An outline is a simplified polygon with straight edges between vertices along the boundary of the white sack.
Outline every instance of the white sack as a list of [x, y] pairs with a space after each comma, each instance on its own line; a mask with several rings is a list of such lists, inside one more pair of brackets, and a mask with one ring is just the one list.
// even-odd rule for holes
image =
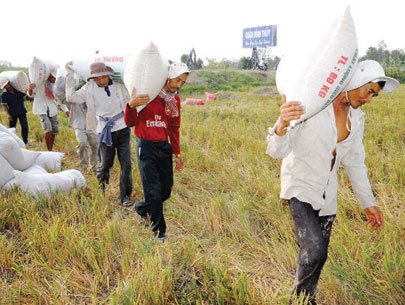
[[5, 186], [1, 187], [6, 190], [12, 189], [15, 185], [16, 185], [17, 181], [14, 176], [14, 175], [13, 173], [13, 178], [3, 185]]
[[14, 178], [13, 169], [12, 167], [5, 158], [1, 155], [0, 156], [0, 188], [2, 188], [6, 183]]
[[24, 71], [4, 71], [0, 73], [0, 88], [8, 82], [10, 82], [13, 87], [17, 90], [23, 93], [26, 93], [29, 87], [29, 81], [28, 77]]
[[38, 165], [34, 164], [33, 165], [25, 170], [24, 171], [25, 173], [36, 174], [47, 173], [46, 169], [45, 169], [42, 167]]
[[82, 173], [78, 170], [73, 169], [69, 169], [69, 170], [62, 171], [56, 174], [60, 177], [64, 177], [68, 178], [73, 181], [74, 185], [78, 188], [81, 189], [86, 187], [86, 181]]
[[23, 192], [29, 193], [35, 195], [41, 193], [48, 197], [50, 196], [52, 192], [59, 190], [69, 193], [73, 188], [73, 187], [82, 188], [86, 186], [85, 178], [83, 176], [79, 171], [75, 170], [70, 170], [63, 172], [51, 174], [52, 173], [27, 173], [19, 171], [13, 170], [16, 180], [16, 184], [20, 187]]
[[117, 81], [122, 81], [125, 68], [127, 62], [130, 55], [112, 54], [105, 53], [103, 54], [95, 54], [86, 58], [81, 59], [73, 60], [73, 64], [69, 67], [81, 78], [86, 81], [90, 76], [90, 65], [95, 62], [103, 62], [114, 70], [114, 74], [112, 78]]
[[15, 128], [8, 128], [1, 124], [0, 125], [0, 132], [2, 132], [7, 133], [10, 137], [14, 139], [18, 145], [22, 148], [25, 148], [26, 146], [24, 142], [16, 135]]
[[11, 138], [8, 134], [4, 132], [0, 132], [0, 153], [8, 162], [14, 169], [20, 170], [24, 170], [33, 165], [35, 161], [39, 155], [39, 152], [30, 151], [20, 147], [15, 140]]
[[50, 61], [43, 60], [39, 58], [34, 56], [32, 61], [29, 67], [29, 78], [32, 84], [33, 83], [37, 85], [37, 86], [45, 83], [51, 73], [55, 75], [59, 66], [55, 64]]
[[287, 101], [300, 101], [306, 108], [306, 112], [298, 121], [291, 121], [291, 126], [295, 125], [299, 122], [309, 118], [328, 106], [333, 101], [346, 85], [352, 76], [357, 64], [358, 56], [358, 46], [355, 26], [348, 7], [343, 14], [338, 18], [335, 21], [322, 37], [318, 43], [307, 48], [303, 47], [292, 48], [290, 52], [281, 60], [277, 69], [276, 78], [277, 88], [280, 94], [286, 95]]
[[[33, 165], [25, 170], [24, 169], [24, 173], [36, 174], [47, 173], [47, 171], [43, 168], [35, 164]], [[6, 183], [3, 187], [5, 189], [11, 189], [13, 186], [17, 184], [17, 180], [16, 180], [14, 175], [12, 171], [14, 170], [12, 168], [11, 172], [13, 176], [13, 178]]]
[[65, 90], [66, 85], [65, 78], [65, 74], [64, 69], [59, 68], [58, 70], [57, 70], [55, 83], [53, 87], [53, 93], [55, 97], [57, 97], [60, 101], [64, 101], [66, 93], [65, 95], [66, 88]]
[[[53, 87], [53, 92], [56, 98], [57, 97], [60, 101], [64, 101], [66, 97], [66, 76], [65, 69], [63, 69], [59, 68], [57, 71], [55, 83]], [[75, 89], [78, 90], [81, 86], [85, 84], [85, 81], [75, 73], [74, 72]]]
[[35, 164], [43, 168], [48, 171], [60, 172], [62, 167], [62, 160], [64, 156], [64, 153], [57, 152], [51, 151], [40, 151], [39, 154], [34, 163]]
[[[129, 93], [132, 94], [134, 88], [137, 95], [144, 94], [149, 95], [151, 101], [157, 96], [167, 80], [168, 74], [168, 68], [169, 66], [168, 61], [163, 58], [159, 52], [158, 48], [151, 42], [150, 45], [139, 52], [139, 54], [131, 56], [128, 60], [124, 74], [124, 83]], [[142, 110], [146, 105], [136, 107], [138, 112]]]

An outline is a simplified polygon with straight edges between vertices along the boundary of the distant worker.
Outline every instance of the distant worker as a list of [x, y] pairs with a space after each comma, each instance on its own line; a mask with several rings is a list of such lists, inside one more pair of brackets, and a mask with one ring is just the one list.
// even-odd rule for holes
[[399, 85], [398, 81], [385, 75], [384, 70], [377, 61], [367, 60], [359, 63], [350, 82], [328, 107], [296, 127], [289, 129], [290, 121], [299, 119], [305, 112], [304, 106], [298, 101], [287, 102], [283, 95], [280, 116], [274, 127], [269, 129], [267, 153], [274, 158], [282, 158], [281, 177], [281, 198], [288, 200], [294, 224], [299, 250], [294, 294], [309, 297], [309, 304], [316, 304], [316, 290], [321, 271], [327, 258], [328, 247], [333, 224], [337, 211], [337, 196], [338, 184], [337, 173], [341, 162], [344, 165], [358, 199], [372, 228], [383, 228], [384, 220], [382, 211], [377, 207], [367, 174], [363, 138], [365, 119], [360, 107], [368, 103], [382, 91], [391, 92]]
[[[137, 137], [137, 152], [138, 164], [144, 192], [144, 200], [135, 204], [135, 209], [138, 214], [145, 219], [150, 217], [151, 223], [151, 227], [154, 234], [154, 238], [162, 242], [166, 239], [166, 224], [163, 212], [163, 203], [170, 197], [173, 184], [173, 154], [174, 156], [175, 169], [179, 171], [183, 169], [183, 161], [180, 155], [180, 98], [177, 92], [183, 86], [187, 79], [189, 72], [187, 65], [183, 63], [174, 63], [170, 65], [167, 81], [156, 98], [149, 103], [149, 96], [145, 95], [133, 96], [125, 109], [125, 121], [128, 127], [135, 126], [134, 132]], [[136, 106], [147, 105], [142, 111], [137, 112]]]
[[[58, 77], [56, 81], [54, 93], [57, 98], [64, 103], [68, 104], [69, 112], [69, 121], [71, 126], [74, 130], [77, 142], [76, 151], [80, 161], [80, 167], [85, 170], [90, 169], [91, 171], [95, 171], [97, 166], [99, 137], [95, 132], [87, 129], [86, 126], [86, 120], [87, 104], [85, 103], [79, 104], [66, 102], [66, 83], [65, 81], [66, 77], [62, 75]], [[84, 85], [85, 81], [81, 80], [77, 87], [77, 90]]]
[[27, 117], [27, 111], [24, 104], [24, 100], [27, 95], [15, 89], [9, 81], [3, 85], [1, 89], [5, 90], [2, 94], [1, 99], [6, 113], [8, 117], [9, 123], [10, 128], [16, 127], [18, 121], [20, 122], [22, 139], [25, 144], [29, 143], [28, 142], [28, 137], [29, 129]]
[[68, 111], [67, 107], [56, 100], [53, 92], [53, 88], [56, 78], [56, 71], [52, 71], [49, 76], [45, 83], [37, 86], [33, 83], [29, 85], [28, 94], [30, 97], [34, 96], [34, 101], [32, 109], [33, 113], [39, 116], [41, 125], [45, 132], [45, 140], [47, 148], [51, 152], [53, 149], [56, 135], [59, 131], [58, 109], [58, 105], [62, 110], [68, 117]]
[[75, 132], [76, 138], [78, 142], [76, 149], [78, 155], [80, 160], [80, 164], [81, 168], [85, 169], [89, 169], [95, 171], [97, 167], [98, 154], [99, 136], [97, 133], [86, 128], [86, 120], [87, 106], [85, 103], [81, 104], [74, 104], [72, 103], [70, 107], [70, 123]]

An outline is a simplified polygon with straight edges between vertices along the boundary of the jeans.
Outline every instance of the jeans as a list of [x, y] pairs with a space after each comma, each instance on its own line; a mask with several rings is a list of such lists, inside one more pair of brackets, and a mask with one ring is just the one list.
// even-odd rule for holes
[[132, 192], [132, 169], [131, 162], [130, 139], [130, 130], [127, 126], [126, 128], [112, 132], [112, 139], [113, 143], [112, 146], [108, 146], [104, 143], [100, 142], [98, 147], [99, 159], [99, 166], [97, 169], [97, 179], [102, 184], [109, 184], [110, 170], [113, 165], [116, 151], [121, 168], [120, 177], [120, 197], [121, 203], [126, 196], [130, 196]]
[[135, 208], [138, 214], [142, 216], [150, 215], [152, 231], [159, 237], [164, 237], [166, 232], [166, 224], [163, 212], [163, 202], [170, 197], [173, 184], [173, 171], [172, 148], [169, 142], [153, 142], [142, 139], [138, 139], [137, 144], [137, 155], [141, 179], [142, 181], [144, 193], [144, 201], [137, 204]]
[[296, 277], [294, 285], [294, 292], [298, 295], [302, 294], [308, 296], [311, 305], [316, 304], [316, 290], [321, 271], [327, 258], [328, 248], [333, 221], [335, 220], [336, 215], [323, 216], [319, 216], [319, 211], [314, 210], [310, 204], [300, 201], [294, 197], [289, 202], [291, 212], [295, 228], [295, 232], [299, 246], [299, 255], [297, 264]]
[[27, 144], [28, 142], [28, 135], [29, 129], [28, 125], [27, 116], [26, 114], [16, 116], [12, 115], [11, 116], [12, 119], [9, 122], [9, 127], [11, 128], [15, 128], [17, 124], [17, 120], [21, 121], [20, 122], [21, 128], [21, 135], [24, 143]]

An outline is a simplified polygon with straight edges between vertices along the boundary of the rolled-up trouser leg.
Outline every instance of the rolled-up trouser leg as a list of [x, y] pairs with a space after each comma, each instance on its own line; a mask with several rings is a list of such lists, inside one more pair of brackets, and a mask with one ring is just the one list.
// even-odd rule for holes
[[290, 208], [295, 228], [295, 232], [299, 246], [299, 255], [297, 264], [296, 279], [294, 285], [294, 290], [297, 295], [303, 294], [307, 296], [311, 304], [316, 304], [316, 290], [321, 271], [327, 258], [328, 248], [332, 225], [336, 215], [324, 216], [319, 216], [319, 212], [313, 209], [309, 203], [302, 202], [295, 198], [290, 199]]

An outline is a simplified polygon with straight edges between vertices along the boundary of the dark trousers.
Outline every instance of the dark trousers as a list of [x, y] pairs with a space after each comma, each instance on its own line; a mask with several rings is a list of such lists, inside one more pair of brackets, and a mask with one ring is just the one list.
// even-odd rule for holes
[[121, 169], [120, 174], [120, 198], [122, 203], [125, 196], [130, 196], [132, 192], [132, 169], [131, 162], [130, 139], [130, 130], [127, 126], [126, 128], [112, 132], [112, 146], [107, 146], [107, 144], [100, 142], [98, 147], [99, 159], [99, 165], [97, 169], [97, 178], [100, 183], [109, 184], [110, 170], [113, 165], [116, 152], [117, 154]]
[[295, 232], [299, 246], [299, 255], [297, 264], [296, 277], [294, 287], [294, 292], [298, 295], [302, 294], [308, 297], [310, 304], [316, 304], [316, 290], [321, 271], [327, 258], [328, 248], [332, 226], [334, 220], [337, 215], [323, 216], [319, 216], [319, 211], [314, 210], [310, 204], [302, 202], [293, 197], [289, 202], [291, 212], [295, 228]]
[[139, 215], [143, 216], [150, 215], [152, 226], [152, 231], [159, 237], [164, 237], [166, 232], [166, 225], [163, 213], [163, 202], [170, 197], [173, 184], [173, 171], [172, 148], [169, 142], [153, 142], [141, 139], [138, 139], [137, 144], [137, 154], [139, 167], [144, 193], [144, 202], [138, 203], [135, 207]]
[[12, 120], [9, 120], [9, 127], [11, 128], [15, 128], [18, 120], [20, 121], [21, 129], [21, 135], [24, 143], [27, 144], [28, 142], [28, 134], [29, 130], [27, 116], [26, 114], [22, 114], [17, 116], [11, 115]]

